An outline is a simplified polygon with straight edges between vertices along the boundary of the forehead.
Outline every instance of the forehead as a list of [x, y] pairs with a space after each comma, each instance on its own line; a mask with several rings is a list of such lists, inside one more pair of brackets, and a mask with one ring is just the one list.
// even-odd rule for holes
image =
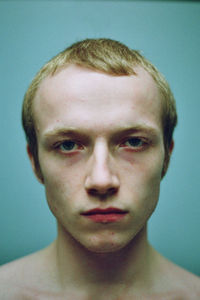
[[83, 127], [91, 129], [107, 130], [111, 126], [115, 126], [144, 125], [161, 127], [161, 112], [162, 106], [159, 91], [152, 77], [143, 69], [138, 67], [135, 71], [137, 75], [125, 76], [114, 76], [75, 66], [70, 66], [60, 71], [54, 76], [46, 78], [41, 84], [34, 100], [33, 110], [38, 132], [51, 130], [57, 127]]

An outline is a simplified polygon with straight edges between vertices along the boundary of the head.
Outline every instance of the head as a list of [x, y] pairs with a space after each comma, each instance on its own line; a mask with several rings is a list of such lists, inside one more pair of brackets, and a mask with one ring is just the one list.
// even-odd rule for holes
[[[173, 97], [168, 85], [160, 73], [144, 58], [138, 53], [115, 41], [100, 39], [98, 40], [87, 40], [73, 45], [46, 64], [34, 79], [25, 96], [23, 111], [23, 121], [28, 143], [28, 152], [35, 172], [38, 178], [45, 186], [48, 204], [65, 236], [71, 241], [77, 241], [86, 248], [94, 252], [108, 253], [121, 249], [130, 243], [137, 234], [144, 228], [146, 223], [156, 206], [159, 197], [160, 181], [166, 172], [173, 145], [172, 135], [176, 122], [176, 111]], [[88, 210], [113, 208], [122, 210], [122, 214], [113, 214], [105, 217], [97, 213], [93, 219]]]
[[138, 76], [134, 69], [137, 67], [142, 67], [151, 75], [155, 82], [160, 93], [160, 100], [162, 103], [162, 118], [163, 134], [165, 150], [165, 161], [163, 167], [162, 177], [165, 175], [169, 164], [170, 156], [170, 152], [173, 142], [173, 135], [174, 129], [177, 123], [177, 118], [175, 102], [173, 95], [167, 82], [163, 76], [151, 62], [149, 61], [137, 51], [128, 48], [128, 47], [117, 41], [109, 39], [87, 39], [73, 44], [47, 62], [36, 75], [29, 87], [25, 95], [23, 104], [22, 119], [23, 126], [29, 148], [34, 158], [36, 170], [39, 177], [42, 179], [42, 175], [38, 158], [38, 154], [36, 130], [36, 125], [34, 120], [33, 107], [34, 99], [38, 89], [43, 80], [49, 76], [53, 76], [62, 69], [66, 68], [70, 65], [75, 65], [109, 74], [115, 76], [128, 76], [133, 75]]

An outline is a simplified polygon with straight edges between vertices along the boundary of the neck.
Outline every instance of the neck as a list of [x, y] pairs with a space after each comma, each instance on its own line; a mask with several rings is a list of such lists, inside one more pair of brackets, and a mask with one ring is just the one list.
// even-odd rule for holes
[[68, 285], [75, 286], [75, 284], [79, 287], [100, 287], [104, 288], [109, 286], [112, 287], [120, 284], [133, 285], [133, 278], [135, 281], [135, 285], [140, 282], [144, 282], [144, 280], [148, 275], [150, 270], [151, 254], [151, 248], [147, 241], [147, 231], [145, 226], [127, 246], [120, 250], [115, 252], [103, 254], [101, 253], [94, 253], [87, 250], [64, 231], [62, 227], [58, 224], [58, 237], [53, 246], [54, 257], [56, 258], [56, 262], [59, 280], [63, 289]]

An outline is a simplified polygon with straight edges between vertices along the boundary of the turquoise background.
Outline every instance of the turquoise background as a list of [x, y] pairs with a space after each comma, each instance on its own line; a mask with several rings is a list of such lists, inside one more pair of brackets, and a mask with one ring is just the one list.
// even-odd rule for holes
[[170, 84], [176, 98], [179, 117], [179, 124], [175, 133], [175, 149], [168, 173], [161, 186], [160, 202], [149, 224], [149, 239], [156, 249], [176, 263], [193, 272], [200, 275], [200, 261], [199, 257], [200, 249], [199, 229], [200, 221], [200, 198], [199, 194], [200, 180], [200, 162], [199, 158], [200, 140], [199, 130], [200, 110], [200, 75], [200, 4], [195, 2], [123, 1], [0, 1], [0, 59], [1, 111], [0, 126], [1, 130], [0, 181], [1, 200], [0, 211], [0, 263], [2, 264], [37, 250], [49, 244], [56, 237], [56, 230], [55, 221], [47, 207], [43, 188], [34, 177], [25, 150], [25, 141], [20, 122], [21, 105], [24, 93], [34, 75], [43, 64], [58, 52], [77, 40], [90, 37], [106, 37], [116, 39], [135, 49], [139, 49], [148, 58], [164, 73]]

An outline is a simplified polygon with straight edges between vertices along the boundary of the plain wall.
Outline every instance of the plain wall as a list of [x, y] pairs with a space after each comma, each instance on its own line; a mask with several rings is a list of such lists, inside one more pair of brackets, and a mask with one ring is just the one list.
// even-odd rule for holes
[[32, 172], [26, 153], [26, 145], [21, 125], [21, 108], [23, 96], [31, 80], [40, 67], [53, 56], [74, 42], [84, 38], [99, 37], [106, 37], [116, 39], [135, 49], [141, 50], [143, 54], [155, 64], [166, 77], [170, 84], [176, 99], [179, 118], [179, 123], [175, 133], [175, 148], [169, 170], [161, 185], [161, 192], [159, 204], [149, 223], [149, 240], [156, 249], [176, 263], [193, 272], [200, 275], [200, 262], [199, 258], [200, 248], [199, 232], [200, 218], [200, 198], [199, 194], [200, 168], [199, 151], [200, 147], [199, 120], [200, 103], [199, 98], [199, 76], [200, 64], [199, 60], [200, 46], [200, 4], [192, 2], [126, 1], [0, 1], [0, 57], [1, 65], [0, 70], [1, 100], [1, 147], [0, 164], [1, 168], [0, 189], [1, 193], [0, 204], [0, 263], [2, 264], [35, 251], [49, 244], [56, 236], [56, 230], [55, 219], [51, 214], [46, 203], [43, 186], [37, 182]]

